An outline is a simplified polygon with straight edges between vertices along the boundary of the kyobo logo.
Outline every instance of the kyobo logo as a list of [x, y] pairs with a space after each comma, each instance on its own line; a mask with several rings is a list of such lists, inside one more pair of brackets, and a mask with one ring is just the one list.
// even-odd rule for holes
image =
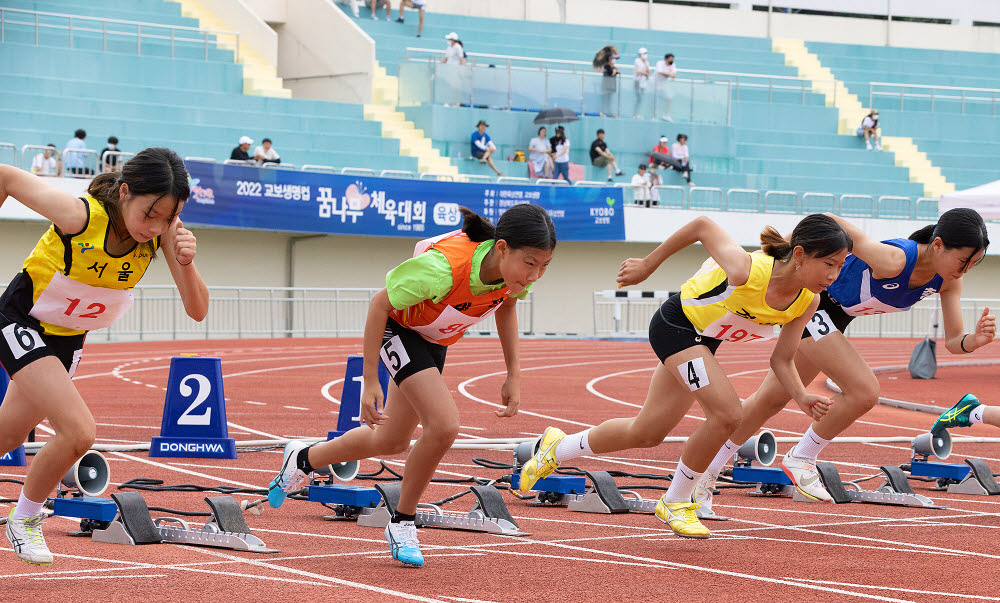
[[454, 203], [437, 203], [434, 207], [434, 212], [433, 217], [435, 225], [448, 226], [458, 225], [461, 219], [461, 215], [458, 204]]

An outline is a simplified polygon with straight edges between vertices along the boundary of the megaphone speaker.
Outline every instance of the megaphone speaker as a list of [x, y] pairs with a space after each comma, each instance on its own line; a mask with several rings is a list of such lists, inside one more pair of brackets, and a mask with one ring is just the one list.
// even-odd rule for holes
[[738, 454], [741, 458], [752, 461], [757, 461], [763, 466], [770, 466], [776, 458], [776, 442], [775, 438], [771, 432], [765, 430], [747, 440], [738, 450]]
[[521, 468], [526, 462], [532, 458], [537, 451], [536, 448], [539, 442], [535, 441], [523, 442], [516, 445], [514, 449], [514, 468]]
[[349, 482], [356, 478], [359, 472], [360, 466], [360, 462], [356, 460], [326, 465], [316, 468], [315, 474], [335, 478], [339, 481], [344, 482]]
[[935, 434], [929, 432], [918, 435], [911, 441], [911, 447], [915, 455], [919, 455], [928, 456], [933, 455], [939, 459], [946, 459], [950, 455], [952, 447], [952, 443], [950, 435], [947, 430], [943, 430]]
[[79, 491], [82, 495], [97, 497], [104, 493], [109, 485], [110, 473], [108, 462], [101, 453], [91, 450], [79, 459], [61, 480], [61, 484], [66, 488]]

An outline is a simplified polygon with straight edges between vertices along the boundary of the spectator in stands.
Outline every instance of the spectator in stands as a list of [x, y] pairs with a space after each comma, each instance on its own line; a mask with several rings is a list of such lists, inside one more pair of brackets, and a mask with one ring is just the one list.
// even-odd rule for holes
[[[99, 154], [100, 160], [100, 164], [102, 172], [112, 172], [121, 170], [120, 169], [118, 160], [120, 156], [114, 153], [120, 150], [118, 147], [119, 139], [115, 136], [110, 136], [107, 140], [107, 145]], [[109, 155], [105, 155], [109, 152], [113, 152]]]
[[874, 150], [881, 151], [879, 121], [879, 115], [877, 109], [873, 109], [868, 115], [864, 117], [861, 124], [856, 131], [857, 135], [865, 140], [867, 150], [873, 150], [872, 139], [874, 139]]
[[631, 182], [633, 193], [634, 202], [639, 205], [644, 205], [648, 207], [650, 202], [650, 179], [647, 173], [647, 167], [645, 163], [638, 164], [638, 170], [637, 174], [633, 175]]
[[404, 19], [403, 12], [404, 6], [409, 6], [418, 11], [419, 18], [418, 29], [416, 37], [421, 37], [423, 27], [427, 0], [400, 0], [399, 9], [399, 15], [396, 22], [404, 23]]
[[657, 62], [655, 69], [655, 78], [658, 107], [662, 119], [669, 122], [673, 122], [670, 112], [674, 94], [671, 80], [676, 79], [676, 68], [674, 65], [674, 54], [667, 53], [662, 60]]
[[464, 49], [464, 45], [459, 40], [457, 32], [449, 32], [445, 37], [449, 44], [442, 62], [447, 64], [458, 65], [465, 65], [466, 61]]
[[39, 153], [34, 156], [31, 167], [31, 172], [40, 176], [58, 176], [61, 172], [61, 163], [59, 159], [59, 152], [54, 143], [49, 143], [44, 151]]
[[572, 184], [569, 175], [569, 159], [570, 141], [565, 135], [565, 128], [561, 125], [556, 128], [556, 135], [549, 140], [553, 162], [553, 178], [557, 180], [561, 174], [568, 183]]
[[547, 129], [543, 126], [538, 129], [537, 137], [532, 139], [529, 144], [529, 155], [528, 159], [533, 171], [537, 175], [541, 175], [545, 178], [552, 178], [552, 169], [551, 146], [550, 142], [546, 137]]
[[268, 138], [264, 138], [259, 146], [254, 151], [254, 155], [253, 159], [257, 161], [260, 165], [267, 163], [281, 164], [280, 156], [272, 146], [272, 141]]
[[650, 182], [649, 189], [650, 204], [653, 206], [657, 206], [660, 199], [658, 187], [662, 185], [662, 178], [658, 171], [659, 166], [656, 162], [648, 166], [647, 173]]
[[253, 140], [247, 136], [242, 136], [239, 140], [238, 146], [232, 150], [230, 158], [231, 160], [250, 161], [251, 157], [248, 152], [249, 148], [253, 144]]
[[670, 150], [669, 139], [662, 134], [657, 144], [650, 153], [650, 156], [648, 162], [651, 165], [656, 165], [662, 167], [669, 167]]
[[693, 172], [693, 168], [690, 163], [690, 157], [687, 145], [688, 136], [684, 134], [677, 134], [677, 141], [671, 145], [671, 150], [670, 155], [673, 160], [671, 167], [676, 170], [682, 172], [687, 181], [688, 185], [693, 185], [691, 178], [691, 173]]
[[490, 167], [499, 176], [503, 175], [495, 165], [492, 156], [496, 151], [496, 147], [489, 136], [486, 132], [488, 125], [487, 121], [481, 120], [477, 123], [477, 129], [471, 136], [471, 154], [482, 163], [487, 163]]
[[[73, 174], [82, 175], [93, 175], [94, 171], [91, 167], [85, 165], [84, 153], [66, 152], [65, 165], [68, 171]], [[86, 149], [85, 139], [86, 137], [86, 131], [82, 129], [77, 129], [74, 133], [74, 138], [70, 139], [65, 145], [65, 149]]]
[[633, 119], [642, 119], [642, 115], [640, 110], [648, 83], [650, 72], [650, 67], [646, 48], [640, 48], [637, 57], [634, 62], [634, 69], [633, 76], [635, 103], [633, 113]]
[[595, 70], [602, 72], [601, 91], [602, 97], [601, 116], [615, 116], [615, 99], [617, 88], [618, 71], [614, 61], [619, 57], [616, 46], [609, 45], [602, 48], [596, 53], [592, 63]]
[[391, 20], [391, 0], [371, 0], [371, 17], [374, 21], [378, 19], [376, 12], [379, 4], [383, 4], [385, 6], [386, 14], [386, 20], [389, 21]]
[[608, 150], [608, 146], [604, 140], [606, 132], [602, 129], [598, 129], [596, 133], [596, 138], [592, 143], [590, 147], [590, 157], [593, 165], [597, 167], [606, 167], [608, 174], [608, 181], [613, 183], [614, 175], [620, 176], [624, 174], [618, 167], [615, 162], [615, 156]]

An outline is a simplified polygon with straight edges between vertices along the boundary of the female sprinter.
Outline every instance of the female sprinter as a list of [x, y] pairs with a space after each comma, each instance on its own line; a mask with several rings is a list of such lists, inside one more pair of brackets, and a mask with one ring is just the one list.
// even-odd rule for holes
[[[423, 562], [414, 522], [418, 502], [439, 464], [455, 439], [459, 428], [459, 411], [442, 376], [447, 346], [459, 340], [466, 329], [495, 313], [497, 328], [508, 373], [500, 395], [506, 408], [496, 413], [500, 417], [511, 417], [518, 411], [520, 379], [515, 301], [525, 298], [529, 287], [545, 273], [557, 242], [551, 217], [538, 205], [521, 204], [508, 209], [495, 225], [463, 207], [463, 229], [418, 243], [416, 255], [386, 274], [386, 287], [373, 297], [365, 326], [363, 384], [360, 419], [363, 425], [336, 439], [309, 447], [297, 440], [286, 445], [282, 470], [269, 486], [269, 502], [272, 507], [280, 507], [287, 493], [296, 490], [316, 466], [405, 452], [419, 422], [423, 430], [407, 457], [398, 506], [385, 532], [393, 558], [407, 565], [420, 566]], [[380, 356], [392, 377], [384, 409], [377, 371]]]
[[31, 429], [47, 418], [55, 433], [32, 460], [18, 502], [7, 519], [6, 534], [21, 561], [49, 566], [53, 559], [41, 532], [43, 503], [64, 474], [90, 449], [95, 437], [95, 420], [71, 380], [80, 360], [87, 331], [108, 327], [128, 310], [132, 301], [131, 293], [161, 246], [188, 315], [200, 322], [208, 310], [208, 291], [193, 263], [196, 251], [196, 238], [175, 219], [189, 193], [188, 178], [182, 159], [170, 149], [148, 148], [126, 162], [119, 173], [100, 174], [89, 184], [88, 195], [78, 198], [50, 186], [44, 180], [19, 169], [0, 165], [0, 203], [10, 196], [53, 222], [0, 298], [0, 362], [12, 379], [0, 409], [0, 450], [7, 452], [21, 445]]
[[659, 445], [696, 400], [706, 414], [706, 421], [691, 434], [669, 488], [656, 505], [656, 515], [682, 537], [707, 538], [711, 533], [699, 522], [691, 493], [717, 448], [737, 429], [741, 419], [740, 399], [714, 355], [721, 342], [741, 343], [774, 338], [774, 325], [790, 325], [781, 332], [770, 363], [780, 380], [802, 405], [827, 404], [825, 397], [807, 393], [792, 364], [802, 330], [820, 303], [815, 295], [834, 281], [851, 248], [851, 239], [832, 217], [816, 214], [805, 217], [794, 229], [788, 241], [770, 226], [761, 233], [762, 253], [747, 253], [721, 226], [702, 216], [682, 227], [644, 259], [628, 259], [622, 264], [617, 280], [620, 287], [642, 282], [664, 261], [678, 251], [700, 241], [712, 259], [659, 308], [650, 321], [649, 341], [661, 363], [656, 366], [644, 405], [636, 417], [609, 420], [594, 428], [568, 436], [551, 426], [542, 434], [537, 453], [522, 467], [519, 488], [526, 493], [537, 480], [550, 474], [559, 464], [574, 457]]
[[[947, 349], [954, 354], [968, 354], [992, 341], [996, 333], [995, 318], [985, 308], [973, 333], [964, 333], [960, 299], [963, 275], [984, 258], [989, 241], [982, 217], [972, 209], [958, 208], [943, 213], [936, 224], [925, 226], [905, 239], [874, 240], [846, 220], [835, 218], [854, 240], [854, 249], [835, 283], [820, 295], [820, 303], [805, 329], [795, 362], [801, 382], [809, 385], [821, 371], [833, 380], [844, 393], [834, 395], [831, 406], [804, 404], [797, 399], [799, 407], [814, 420], [804, 436], [783, 459], [782, 468], [802, 494], [819, 501], [831, 501], [816, 472], [815, 462], [825, 446], [877, 403], [880, 389], [875, 375], [844, 334], [854, 317], [905, 311], [925, 297], [940, 292]], [[713, 461], [696, 490], [695, 500], [702, 505], [703, 518], [711, 516], [712, 490], [716, 477], [741, 443], [754, 434], [766, 421], [784, 408], [789, 399], [788, 390], [771, 371], [760, 386], [743, 404], [744, 420]]]

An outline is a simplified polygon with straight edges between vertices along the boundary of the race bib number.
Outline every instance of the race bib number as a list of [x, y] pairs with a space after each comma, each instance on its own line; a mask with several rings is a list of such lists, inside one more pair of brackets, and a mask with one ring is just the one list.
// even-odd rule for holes
[[380, 357], [383, 363], [386, 367], [391, 377], [395, 377], [398, 371], [409, 363], [410, 359], [403, 345], [399, 336], [395, 336], [383, 343], [380, 352]]
[[38, 333], [34, 329], [16, 324], [10, 324], [2, 329], [5, 340], [15, 359], [19, 359], [33, 350], [47, 346]]
[[452, 306], [448, 306], [431, 324], [423, 326], [407, 326], [432, 341], [439, 341], [447, 339], [492, 316], [499, 308], [501, 304], [497, 304], [481, 316], [469, 316], [457, 310]]
[[876, 298], [872, 297], [858, 304], [849, 307], [842, 306], [843, 310], [849, 315], [854, 316], [866, 316], [909, 311], [909, 308], [899, 308], [885, 304]]
[[82, 358], [82, 349], [79, 349], [74, 352], [71, 364], [68, 370], [68, 375], [71, 380], [74, 376], [76, 371]]
[[75, 330], [86, 331], [109, 327], [131, 307], [133, 299], [131, 291], [95, 287], [80, 283], [60, 273], [56, 273], [42, 292], [29, 314], [40, 321]]
[[695, 391], [709, 385], [710, 384], [703, 358], [699, 357], [677, 365], [677, 367], [682, 379], [688, 386], [691, 391]]
[[775, 337], [775, 325], [761, 325], [731, 312], [727, 312], [727, 314], [708, 325], [701, 334], [713, 338], [732, 343], [744, 343], [767, 340]]
[[813, 340], [818, 341], [823, 337], [838, 330], [828, 314], [825, 310], [817, 310], [812, 317], [806, 327], [807, 332], [812, 336]]

